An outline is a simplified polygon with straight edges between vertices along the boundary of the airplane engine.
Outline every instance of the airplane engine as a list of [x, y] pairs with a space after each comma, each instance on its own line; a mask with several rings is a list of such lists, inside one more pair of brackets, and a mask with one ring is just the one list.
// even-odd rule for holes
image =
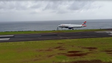
[[71, 27], [67, 28], [70, 29], [74, 29]]

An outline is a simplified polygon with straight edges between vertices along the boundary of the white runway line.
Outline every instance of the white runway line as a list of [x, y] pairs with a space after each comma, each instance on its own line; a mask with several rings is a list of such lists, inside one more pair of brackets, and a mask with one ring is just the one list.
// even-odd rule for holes
[[10, 40], [10, 38], [0, 38], [0, 41], [6, 40]]
[[112, 31], [96, 31], [96, 33], [107, 33], [107, 34], [112, 36]]
[[0, 35], [0, 37], [11, 37], [15, 35], [13, 35]]
[[96, 33], [112, 33], [112, 31], [96, 31]]

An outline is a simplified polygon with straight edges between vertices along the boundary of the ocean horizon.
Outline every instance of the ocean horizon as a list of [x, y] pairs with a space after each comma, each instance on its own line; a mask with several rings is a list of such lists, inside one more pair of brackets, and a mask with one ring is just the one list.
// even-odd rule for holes
[[[61, 20], [47, 21], [30, 21], [26, 22], [28, 21], [18, 22], [20, 21], [16, 22], [0, 22], [0, 32], [9, 31], [40, 31], [53, 30], [57, 30], [57, 26], [60, 24], [81, 24], [85, 21], [87, 21], [86, 26], [87, 24], [87, 27], [81, 28], [75, 28], [78, 29], [101, 29], [112, 28], [112, 19], [97, 19], [95, 20]], [[66, 30], [68, 29], [63, 29]]]

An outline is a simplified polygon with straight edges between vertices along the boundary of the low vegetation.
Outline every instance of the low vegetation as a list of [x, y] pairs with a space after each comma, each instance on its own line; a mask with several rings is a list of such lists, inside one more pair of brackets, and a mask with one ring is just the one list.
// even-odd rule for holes
[[34, 41], [18, 42], [14, 42], [0, 43], [0, 63], [74, 63], [78, 62], [83, 63], [83, 62], [90, 63], [105, 63], [109, 62], [111, 63], [112, 61], [112, 37], [108, 37], [103, 38], [92, 38], [76, 39], [70, 39], [56, 40], [52, 40], [38, 41]]
[[4, 35], [15, 34], [29, 34], [42, 33], [55, 33], [68, 32], [81, 32], [94, 31], [105, 31], [102, 29], [87, 29], [83, 30], [58, 30], [46, 31], [12, 31], [0, 32], [0, 35]]

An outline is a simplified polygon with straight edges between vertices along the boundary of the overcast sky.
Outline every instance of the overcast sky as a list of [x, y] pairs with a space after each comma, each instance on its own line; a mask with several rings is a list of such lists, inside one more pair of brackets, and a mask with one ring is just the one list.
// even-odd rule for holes
[[97, 1], [91, 0], [92, 1], [84, 0], [85, 1], [77, 0], [73, 0], [69, 1], [65, 0], [66, 1], [59, 0], [55, 1], [51, 0], [43, 1], [45, 0], [41, 1], [40, 0], [36, 1], [25, 1], [21, 0], [23, 1], [0, 1], [0, 22], [4, 21], [8, 22], [13, 21], [17, 22], [15, 21], [41, 21], [58, 20], [75, 20], [86, 19], [84, 20], [89, 19], [112, 19], [112, 1], [101, 1], [95, 0]]

